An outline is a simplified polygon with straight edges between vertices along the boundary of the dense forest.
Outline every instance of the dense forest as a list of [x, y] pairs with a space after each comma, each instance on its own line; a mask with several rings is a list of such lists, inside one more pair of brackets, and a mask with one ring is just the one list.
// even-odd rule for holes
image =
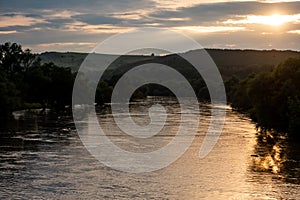
[[29, 49], [23, 50], [21, 46], [15, 43], [6, 43], [0, 46], [0, 118], [7, 118], [11, 116], [12, 111], [27, 108], [47, 108], [47, 107], [60, 109], [71, 103], [71, 98], [74, 79], [76, 74], [72, 72], [70, 68], [59, 67], [51, 63], [47, 63], [41, 64], [40, 60], [37, 55], [32, 53]]
[[[291, 138], [300, 138], [297, 132], [300, 127], [300, 57], [299, 52], [283, 51], [221, 50], [209, 50], [208, 53], [213, 57], [223, 77], [228, 99], [233, 108], [246, 113], [257, 123], [257, 127], [263, 132], [282, 133], [288, 133]], [[45, 53], [40, 55], [31, 53], [29, 49], [23, 50], [20, 44], [6, 43], [0, 46], [0, 118], [8, 118], [14, 110], [33, 108], [49, 108], [62, 110], [71, 105], [73, 84], [76, 76], [76, 71], [86, 55], [81, 53]], [[204, 81], [190, 64], [178, 55], [174, 54], [165, 56], [121, 56], [112, 63], [104, 73], [102, 78], [99, 82], [95, 102], [101, 105], [106, 102], [110, 102], [111, 93], [115, 84], [122, 75], [136, 66], [147, 63], [158, 63], [170, 66], [180, 72], [191, 84], [200, 100], [209, 102], [209, 94]], [[168, 89], [158, 85], [147, 85], [137, 89], [132, 99], [145, 97], [149, 95], [164, 96], [173, 95]], [[101, 58], [109, 55], [95, 55]]]
[[291, 58], [279, 65], [269, 72], [260, 73], [239, 81], [238, 84], [231, 85], [231, 89], [229, 99], [233, 107], [241, 111], [248, 113], [253, 120], [257, 123], [257, 127], [263, 131], [261, 132], [269, 131], [279, 133], [289, 133], [289, 136], [294, 139], [297, 138], [299, 141], [300, 137], [299, 131], [300, 129], [300, 58]]

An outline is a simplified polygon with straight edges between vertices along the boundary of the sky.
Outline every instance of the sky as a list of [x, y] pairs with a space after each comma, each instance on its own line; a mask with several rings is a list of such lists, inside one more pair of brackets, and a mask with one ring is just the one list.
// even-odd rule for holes
[[136, 29], [142, 27], [160, 27], [165, 28], [183, 33], [193, 38], [203, 46], [207, 48], [256, 49], [279, 49], [300, 50], [300, 1], [274, 0], [242, 1], [207, 0], [92, 0], [0, 0], [0, 44], [8, 41], [20, 43], [24, 48], [29, 48], [34, 52], [54, 51], [91, 52], [98, 43], [115, 34]]

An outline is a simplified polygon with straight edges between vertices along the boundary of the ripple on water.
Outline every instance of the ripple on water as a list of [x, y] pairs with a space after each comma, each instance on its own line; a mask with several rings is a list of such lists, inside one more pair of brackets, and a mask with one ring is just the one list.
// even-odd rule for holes
[[[227, 117], [223, 132], [217, 144], [213, 150], [205, 159], [199, 160], [199, 150], [210, 120], [210, 104], [200, 105], [201, 115], [200, 128], [192, 145], [180, 159], [166, 168], [151, 173], [137, 174], [123, 173], [106, 167], [93, 158], [84, 147], [76, 133], [70, 116], [61, 117], [55, 116], [27, 115], [25, 123], [14, 124], [16, 132], [2, 132], [0, 140], [0, 199], [153, 199], [299, 199], [300, 194], [299, 179], [299, 159], [295, 155], [299, 155], [298, 146], [292, 146], [283, 142], [269, 146], [257, 140], [255, 126], [248, 118], [231, 110], [228, 106], [219, 105], [219, 109], [227, 109]], [[166, 123], [165, 132], [152, 138], [147, 142], [139, 140], [129, 140], [119, 129], [114, 127], [112, 116], [109, 112], [100, 112], [99, 120], [103, 127], [110, 131], [108, 135], [114, 142], [122, 147], [143, 151], [160, 147], [170, 141], [175, 135], [180, 118], [176, 101], [164, 102], [170, 114], [170, 121]], [[133, 105], [139, 109], [133, 110], [138, 120], [146, 121], [145, 108], [149, 107], [148, 103], [143, 102], [140, 108], [138, 102]], [[19, 120], [23, 120], [22, 113], [18, 113]], [[87, 122], [82, 121], [82, 127]], [[280, 171], [276, 171], [276, 165]], [[264, 170], [259, 167], [265, 166]]]

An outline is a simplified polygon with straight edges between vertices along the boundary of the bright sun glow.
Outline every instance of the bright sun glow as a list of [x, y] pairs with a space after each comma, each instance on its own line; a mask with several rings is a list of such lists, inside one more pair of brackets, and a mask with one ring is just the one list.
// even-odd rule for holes
[[248, 21], [254, 23], [258, 23], [268, 25], [275, 26], [279, 26], [283, 24], [288, 22], [293, 21], [293, 17], [292, 17], [288, 15], [272, 14], [274, 15], [266, 16], [250, 16], [248, 17]]
[[274, 14], [272, 15], [265, 16], [259, 15], [251, 15], [246, 17], [246, 19], [240, 20], [228, 20], [223, 23], [228, 24], [260, 24], [274, 26], [278, 26], [282, 25], [286, 23], [293, 22], [299, 22], [300, 20], [300, 14], [294, 15], [288, 15]]

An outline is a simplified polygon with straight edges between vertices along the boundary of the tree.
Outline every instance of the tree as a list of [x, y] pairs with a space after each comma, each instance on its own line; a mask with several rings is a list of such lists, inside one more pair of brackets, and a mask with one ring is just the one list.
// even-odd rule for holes
[[12, 111], [20, 106], [21, 100], [18, 95], [19, 95], [19, 92], [16, 87], [14, 83], [7, 78], [6, 74], [1, 71], [0, 72], [0, 119], [7, 118], [11, 116], [11, 113]]
[[238, 85], [235, 94], [233, 95], [232, 102], [233, 107], [245, 111], [250, 114], [251, 118], [256, 122], [258, 127], [265, 131], [288, 132], [290, 137], [295, 137], [300, 138], [299, 135], [296, 135], [300, 127], [300, 103], [299, 99], [300, 93], [300, 59], [295, 58], [289, 59], [276, 67], [273, 71], [259, 74], [242, 81]]
[[75, 75], [70, 68], [58, 67], [52, 63], [48, 63], [41, 65], [39, 58], [28, 49], [23, 51], [21, 45], [14, 43], [6, 43], [0, 46], [0, 118], [4, 118], [10, 115], [14, 110], [32, 107], [29, 105], [39, 105], [44, 108], [46, 107], [62, 109], [67, 105], [70, 105], [72, 100], [72, 92]]

